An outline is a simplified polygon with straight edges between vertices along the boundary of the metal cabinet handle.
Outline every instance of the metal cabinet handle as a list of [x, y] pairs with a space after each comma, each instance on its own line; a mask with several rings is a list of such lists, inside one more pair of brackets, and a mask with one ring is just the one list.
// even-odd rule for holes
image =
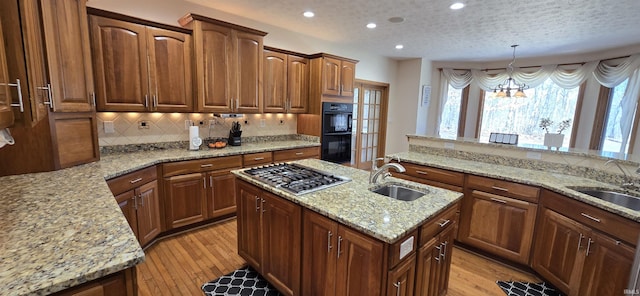
[[230, 108], [232, 112], [234, 109], [234, 100], [232, 97], [230, 100]]
[[240, 104], [239, 103], [239, 98], [236, 98], [236, 105], [235, 106], [236, 110], [239, 109]]
[[157, 109], [158, 105], [158, 100], [157, 95], [153, 95], [152, 100], [154, 106], [152, 107], [155, 109]]
[[145, 94], [145, 98], [144, 105], [145, 108], [148, 108], [148, 94]]
[[213, 181], [212, 176], [209, 176], [209, 182], [210, 188], [214, 189], [213, 188]]
[[207, 178], [203, 177], [203, 188], [206, 189], [206, 179]]
[[442, 255], [443, 260], [446, 260], [446, 250], [448, 243], [447, 241], [446, 241], [442, 243], [442, 252], [441, 257]]
[[10, 106], [13, 107], [19, 107], [20, 112], [23, 113], [24, 113], [24, 104], [21, 89], [21, 84], [20, 79], [16, 79], [16, 83], [4, 83], [0, 84], [1, 85], [6, 85], [11, 87], [15, 87], [17, 88], [18, 98], [18, 103], [11, 103]]
[[92, 103], [94, 107], [97, 107], [96, 99], [96, 95], [95, 92], [91, 92], [90, 96], [91, 98]]
[[37, 89], [46, 90], [47, 92], [47, 97], [49, 101], [48, 102], [44, 102], [45, 105], [49, 105], [50, 109], [53, 110], [55, 106], [54, 107], [54, 102], [52, 96], [52, 88], [51, 84], [47, 84], [47, 86], [43, 87], [36, 87]]
[[401, 284], [401, 282], [399, 281], [393, 284], [396, 288], [396, 295], [399, 296], [400, 296]]
[[199, 166], [202, 168], [206, 168], [211, 167], [214, 165], [212, 164], [203, 164]]
[[138, 196], [134, 194], [133, 201], [135, 211], [136, 210], [138, 209], [138, 204], [137, 200]]
[[581, 243], [583, 238], [584, 238], [584, 236], [581, 232], [579, 235], [578, 247], [577, 248], [579, 251], [582, 247]]
[[501, 199], [495, 198], [490, 198], [490, 200], [496, 202], [504, 204], [507, 204], [507, 201]]
[[327, 250], [329, 254], [332, 248], [331, 243], [332, 234], [333, 235], [331, 231], [328, 231], [327, 236], [328, 243], [327, 244]]
[[447, 220], [443, 221], [445, 222], [439, 223], [438, 224], [441, 228], [446, 226], [447, 225], [451, 222], [448, 218]]
[[260, 205], [259, 200], [261, 199], [257, 196], [255, 196], [256, 210], [256, 212], [259, 212], [260, 210]]
[[257, 157], [253, 159], [255, 160], [253, 161], [258, 161], [266, 159], [263, 157]]
[[266, 203], [265, 199], [261, 199], [262, 205], [262, 211], [263, 213], [266, 212], [265, 206], [264, 204]]
[[582, 216], [587, 218], [593, 221], [600, 223], [601, 221], [601, 220], [597, 218], [592, 216], [585, 213], [581, 213]]
[[340, 258], [340, 254], [342, 253], [341, 250], [341, 243], [343, 239], [340, 235], [338, 238], [338, 243], [337, 247], [338, 249], [337, 254], [337, 258]]
[[295, 155], [300, 156], [298, 155], [302, 155], [305, 153], [301, 152], [296, 152]]
[[506, 192], [507, 192], [510, 190], [508, 189], [496, 186], [492, 186], [491, 188], [495, 190]]
[[141, 204], [141, 207], [144, 207], [144, 197], [141, 193], [139, 196]]
[[143, 178], [138, 178], [136, 179], [132, 180], [131, 179], [130, 184], [133, 184], [139, 182], [143, 180]]
[[428, 175], [428, 172], [418, 170], [414, 171], [418, 174], [423, 175]]
[[585, 255], [585, 256], [589, 256], [590, 250], [590, 246], [591, 248], [592, 243], [596, 242], [590, 238], [588, 238], [588, 244], [587, 249]]
[[434, 258], [439, 264], [441, 255], [442, 250], [442, 246], [441, 244], [438, 246], [434, 248], [437, 249], [439, 252], [439, 254]]

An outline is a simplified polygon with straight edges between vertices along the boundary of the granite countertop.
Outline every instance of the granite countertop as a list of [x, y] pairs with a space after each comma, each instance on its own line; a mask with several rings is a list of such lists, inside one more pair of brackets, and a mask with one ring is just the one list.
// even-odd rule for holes
[[416, 152], [404, 152], [388, 155], [388, 157], [401, 160], [401, 162], [407, 162], [471, 174], [542, 187], [574, 199], [638, 222], [640, 222], [640, 211], [632, 210], [579, 192], [571, 188], [591, 188], [606, 189], [616, 191], [623, 191], [622, 189], [609, 183], [605, 183], [590, 179], [558, 173], [548, 172], [486, 163], [478, 161], [472, 161], [440, 156]]
[[107, 185], [105, 180], [160, 163], [295, 148], [319, 146], [319, 143], [299, 140], [249, 143], [240, 146], [214, 150], [188, 151], [184, 149], [171, 149], [130, 153], [117, 153], [102, 156], [100, 161], [53, 172], [39, 173], [0, 177], [0, 191], [2, 195], [0, 206], [0, 295], [44, 295], [60, 291], [134, 266], [144, 261], [144, 253], [134, 235]]
[[242, 173], [242, 170], [231, 171], [239, 178], [302, 206], [312, 210], [387, 243], [394, 243], [449, 206], [462, 198], [462, 193], [447, 190], [391, 177], [380, 183], [387, 183], [391, 182], [404, 184], [408, 187], [427, 191], [426, 195], [413, 201], [400, 201], [369, 191], [369, 172], [315, 159], [306, 159], [293, 162], [336, 175], [352, 178], [350, 182], [321, 190], [297, 196], [293, 194], [255, 180]]

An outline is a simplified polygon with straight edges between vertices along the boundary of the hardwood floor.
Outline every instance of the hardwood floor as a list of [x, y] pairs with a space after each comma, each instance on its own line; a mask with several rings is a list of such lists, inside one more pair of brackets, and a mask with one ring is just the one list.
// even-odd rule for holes
[[[145, 262], [137, 266], [137, 275], [139, 295], [204, 295], [200, 288], [202, 284], [217, 278], [243, 266], [245, 262], [237, 253], [236, 219], [225, 221], [164, 239], [145, 250], [146, 256]], [[503, 296], [504, 294], [495, 283], [496, 280], [539, 281], [536, 277], [461, 249], [455, 247], [453, 253], [448, 296]]]

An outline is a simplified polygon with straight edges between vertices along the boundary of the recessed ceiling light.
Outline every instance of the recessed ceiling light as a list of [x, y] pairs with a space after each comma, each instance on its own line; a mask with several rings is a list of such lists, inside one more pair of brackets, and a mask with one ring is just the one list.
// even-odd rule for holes
[[388, 19], [389, 22], [394, 23], [400, 23], [404, 22], [405, 19], [402, 17], [401, 17], [395, 16], [397, 17], [392, 17]]
[[453, 3], [450, 7], [450, 9], [455, 10], [462, 9], [465, 5], [466, 4], [459, 2], [455, 2], [457, 3]]
[[372, 29], [377, 27], [378, 26], [374, 23], [368, 23], [366, 26], [367, 28]]
[[399, 44], [394, 47], [397, 49], [402, 49], [405, 47], [401, 44]]
[[305, 11], [303, 14], [305, 17], [310, 18], [315, 16], [315, 14], [311, 11]]

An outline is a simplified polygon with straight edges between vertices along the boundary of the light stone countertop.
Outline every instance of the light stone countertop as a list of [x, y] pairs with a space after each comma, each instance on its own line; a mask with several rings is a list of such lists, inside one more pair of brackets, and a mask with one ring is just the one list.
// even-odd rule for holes
[[426, 221], [462, 198], [462, 193], [447, 190], [391, 177], [378, 184], [393, 182], [404, 184], [408, 187], [428, 191], [425, 195], [413, 201], [400, 201], [369, 191], [369, 172], [315, 159], [307, 159], [292, 162], [340, 176], [351, 178], [350, 182], [302, 195], [296, 195], [253, 179], [242, 172], [246, 169], [231, 171], [239, 178], [284, 198], [387, 243], [394, 243], [410, 232], [416, 229]]
[[520, 183], [542, 187], [582, 202], [619, 215], [640, 223], [640, 211], [633, 210], [584, 194], [572, 189], [573, 188], [592, 188], [607, 189], [615, 191], [623, 191], [622, 189], [609, 183], [605, 183], [590, 179], [558, 173], [527, 169], [501, 165], [491, 164], [479, 161], [471, 161], [416, 152], [404, 152], [389, 155], [387, 157], [398, 158], [403, 162], [407, 162], [455, 171]]
[[47, 295], [135, 266], [144, 260], [144, 254], [105, 181], [118, 176], [160, 163], [295, 148], [319, 146], [319, 143], [299, 140], [260, 143], [245, 143], [241, 146], [214, 150], [188, 151], [184, 149], [173, 149], [104, 155], [100, 161], [53, 172], [39, 173], [0, 177], [1, 200], [0, 205], [0, 295]]

